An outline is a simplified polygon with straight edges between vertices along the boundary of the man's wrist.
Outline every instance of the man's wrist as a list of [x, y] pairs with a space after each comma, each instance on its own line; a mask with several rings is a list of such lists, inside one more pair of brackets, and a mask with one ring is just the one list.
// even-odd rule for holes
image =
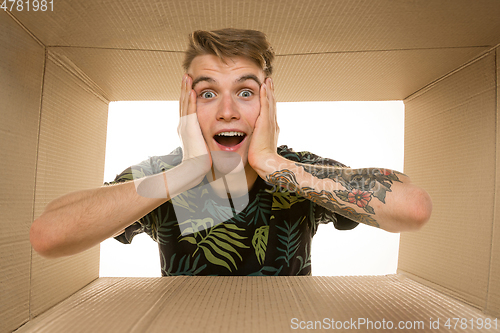
[[281, 156], [277, 154], [270, 154], [261, 160], [258, 167], [254, 168], [261, 178], [267, 181], [267, 177], [277, 171], [289, 168], [293, 166], [293, 162]]
[[190, 181], [196, 183], [195, 185], [202, 181], [205, 176], [211, 169], [211, 162], [209, 154], [204, 155], [184, 160], [181, 163], [178, 167], [179, 171], [182, 170], [181, 176], [185, 179]]

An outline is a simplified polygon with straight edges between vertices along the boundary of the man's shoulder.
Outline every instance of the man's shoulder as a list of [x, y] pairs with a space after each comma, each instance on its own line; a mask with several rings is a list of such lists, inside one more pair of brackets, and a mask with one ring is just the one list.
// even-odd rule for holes
[[136, 165], [129, 167], [134, 170], [143, 170], [146, 176], [159, 173], [170, 169], [178, 165], [182, 162], [183, 153], [182, 153], [182, 147], [178, 147], [168, 154], [169, 155], [152, 156]]
[[150, 157], [149, 161], [150, 161], [154, 173], [158, 173], [172, 168], [178, 165], [182, 162], [183, 152], [181, 147], [178, 147], [167, 155], [157, 156]]
[[182, 152], [182, 148], [178, 147], [171, 152], [167, 155], [149, 157], [149, 158], [127, 168], [115, 177], [114, 181], [108, 182], [104, 182], [104, 185], [110, 185], [123, 182], [129, 181], [159, 173], [166, 170], [170, 169], [176, 166], [182, 162], [183, 153]]
[[293, 161], [306, 164], [335, 166], [342, 167], [347, 167], [344, 164], [330, 158], [322, 157], [313, 153], [309, 151], [303, 151], [297, 152], [290, 148], [286, 145], [282, 145], [277, 148], [278, 154], [283, 157]]

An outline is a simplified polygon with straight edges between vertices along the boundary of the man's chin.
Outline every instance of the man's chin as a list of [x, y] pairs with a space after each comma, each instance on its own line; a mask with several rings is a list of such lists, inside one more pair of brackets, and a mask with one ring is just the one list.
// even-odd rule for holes
[[246, 161], [243, 161], [241, 155], [236, 152], [220, 151], [212, 151], [211, 153], [212, 159], [212, 163], [214, 170], [218, 174], [216, 177], [236, 172], [241, 172], [244, 168]]

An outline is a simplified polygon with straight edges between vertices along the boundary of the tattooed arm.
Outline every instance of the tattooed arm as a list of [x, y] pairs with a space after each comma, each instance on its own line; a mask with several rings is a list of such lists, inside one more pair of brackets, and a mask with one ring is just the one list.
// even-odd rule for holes
[[430, 198], [424, 190], [412, 184], [407, 176], [396, 171], [376, 168], [356, 169], [328, 166], [304, 164], [288, 160], [276, 154], [275, 156], [268, 155], [264, 169], [257, 170], [260, 176], [270, 183], [284, 187], [303, 196], [312, 201], [330, 210], [354, 221], [381, 228], [387, 231], [396, 232], [418, 230], [427, 222], [430, 217], [432, 206]]
[[260, 89], [261, 111], [254, 128], [248, 154], [248, 162], [261, 178], [273, 184], [287, 188], [334, 212], [358, 222], [378, 227], [388, 231], [395, 232], [418, 230], [427, 222], [430, 217], [432, 205], [429, 195], [423, 190], [412, 184], [407, 176], [401, 173], [385, 169], [357, 169], [296, 163], [277, 154], [276, 149], [279, 130], [276, 119], [276, 103], [274, 97], [274, 85], [271, 79], [267, 79]]

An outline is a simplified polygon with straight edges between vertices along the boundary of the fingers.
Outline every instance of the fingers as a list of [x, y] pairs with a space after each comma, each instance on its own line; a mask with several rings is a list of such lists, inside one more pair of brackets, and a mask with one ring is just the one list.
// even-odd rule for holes
[[196, 102], [197, 98], [196, 93], [192, 88], [192, 79], [187, 73], [183, 77], [181, 85], [181, 96], [179, 102], [179, 116], [180, 114], [179, 124], [177, 130], [181, 143], [183, 151], [183, 163], [190, 159], [205, 156], [207, 161], [203, 160], [200, 164], [204, 167], [210, 167], [211, 163], [211, 159], [209, 155], [209, 150], [204, 138], [197, 116], [197, 111]]
[[276, 102], [274, 96], [274, 83], [272, 79], [267, 77], [266, 82], [266, 92], [267, 102], [268, 118], [271, 123], [274, 124], [274, 128], [276, 135], [275, 139], [277, 143], [277, 134], [278, 136], [280, 130], [278, 125], [277, 118], [277, 111]]
[[261, 107], [261, 115], [265, 118], [277, 125], [276, 104], [274, 97], [274, 86], [273, 82], [271, 78], [267, 78], [264, 83], [261, 87], [260, 93]]
[[268, 86], [267, 84], [269, 95], [268, 93], [268, 98], [271, 109], [270, 110], [270, 115], [273, 121], [276, 125], [277, 128], [277, 122], [276, 103], [274, 97], [274, 83], [271, 78], [268, 78]]
[[[188, 101], [189, 99], [188, 106], [187, 114], [196, 114], [196, 95], [195, 91], [191, 89], [191, 83], [189, 83], [189, 96]], [[190, 78], [187, 80], [191, 80]]]
[[179, 116], [181, 117], [190, 114], [196, 113], [196, 93], [192, 89], [192, 78], [188, 74], [184, 74], [181, 86], [181, 95], [179, 103]]
[[186, 88], [185, 90], [186, 84], [186, 79], [188, 75], [186, 74], [183, 75], [181, 86], [181, 95], [179, 101], [179, 117], [182, 117], [183, 115], [183, 110], [185, 110], [184, 103], [186, 92]]
[[274, 83], [271, 78], [270, 80], [269, 78], [271, 90], [271, 103], [273, 106], [273, 113], [274, 117], [273, 118], [276, 125], [276, 132], [279, 133], [279, 126], [277, 120], [277, 111], [276, 102], [274, 94]]
[[266, 116], [262, 114], [264, 113], [267, 113], [269, 109], [269, 102], [267, 98], [267, 87], [265, 83], [264, 82], [261, 86], [260, 93], [260, 99], [261, 105], [260, 116]]

